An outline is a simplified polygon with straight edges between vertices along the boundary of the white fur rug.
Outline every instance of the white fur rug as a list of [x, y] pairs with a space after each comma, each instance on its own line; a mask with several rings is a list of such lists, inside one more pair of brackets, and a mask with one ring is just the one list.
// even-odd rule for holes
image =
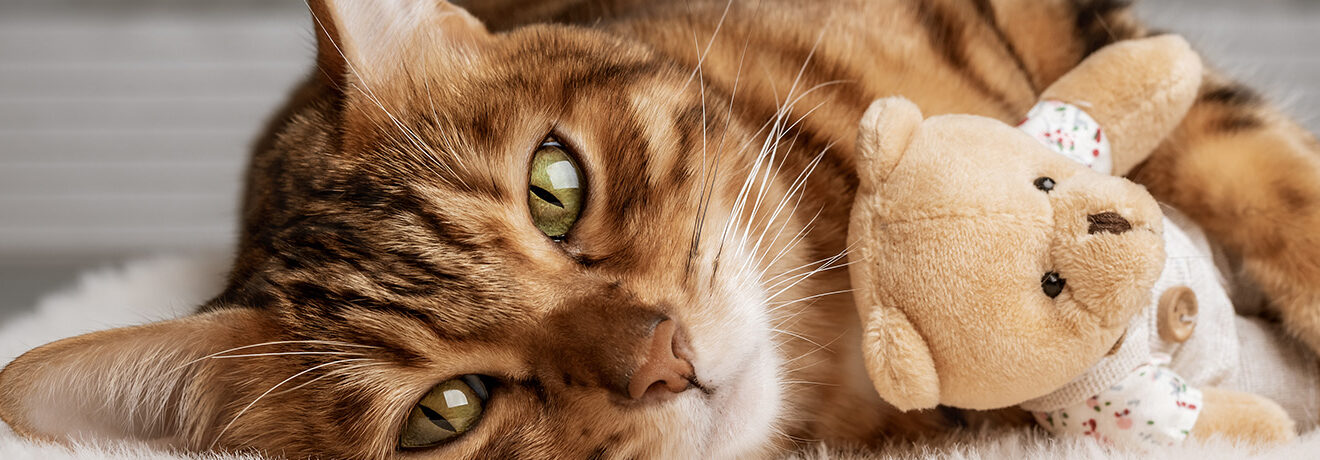
[[[0, 326], [0, 364], [6, 363], [27, 350], [57, 339], [101, 329], [142, 323], [186, 314], [196, 305], [219, 292], [227, 266], [227, 257], [217, 254], [191, 257], [159, 257], [130, 262], [120, 267], [102, 269], [85, 273], [74, 285], [40, 300], [34, 311]], [[1019, 432], [973, 433], [952, 436], [947, 441], [924, 447], [898, 446], [879, 452], [853, 452], [822, 449], [802, 454], [806, 458], [839, 459], [879, 458], [891, 459], [940, 458], [956, 460], [966, 459], [1145, 458], [1176, 458], [1194, 460], [1254, 458], [1320, 458], [1320, 432], [1309, 433], [1294, 443], [1267, 450], [1259, 450], [1217, 442], [1197, 444], [1142, 454], [1110, 452], [1085, 439], [1064, 440], [1054, 439], [1034, 431]], [[0, 459], [171, 459], [258, 460], [252, 457], [185, 456], [156, 451], [137, 445], [111, 445], [83, 446], [73, 449], [28, 443], [17, 438], [0, 424]]]

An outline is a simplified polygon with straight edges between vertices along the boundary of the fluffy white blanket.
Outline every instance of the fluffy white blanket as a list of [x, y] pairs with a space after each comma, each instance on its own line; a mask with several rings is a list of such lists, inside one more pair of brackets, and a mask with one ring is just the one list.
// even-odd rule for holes
[[[97, 270], [82, 275], [75, 285], [42, 299], [32, 312], [0, 326], [0, 364], [6, 363], [26, 350], [57, 339], [96, 330], [171, 318], [188, 313], [193, 307], [219, 291], [227, 265], [224, 255], [160, 257], [131, 262], [120, 267]], [[1143, 454], [1133, 454], [1108, 451], [1085, 439], [1062, 440], [1051, 438], [1035, 431], [993, 433], [964, 433], [930, 446], [898, 446], [878, 452], [857, 452], [821, 450], [804, 453], [805, 458], [855, 459], [860, 458], [936, 458], [959, 459], [1003, 458], [1020, 459], [1091, 458], [1181, 458], [1199, 460], [1253, 458], [1320, 458], [1320, 433], [1311, 432], [1294, 443], [1265, 451], [1218, 442], [1196, 444]], [[181, 459], [258, 460], [252, 457], [185, 456], [152, 450], [143, 446], [118, 444], [81, 446], [73, 449], [29, 443], [16, 438], [6, 427], [0, 424], [0, 459]]]

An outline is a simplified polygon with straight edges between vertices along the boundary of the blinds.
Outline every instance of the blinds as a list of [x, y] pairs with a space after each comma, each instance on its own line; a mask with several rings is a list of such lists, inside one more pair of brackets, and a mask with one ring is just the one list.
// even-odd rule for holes
[[234, 238], [241, 174], [251, 141], [290, 87], [309, 71], [315, 48], [302, 2], [249, 2], [129, 1], [112, 2], [17, 2], [0, 5], [0, 259], [111, 257], [146, 252], [227, 248]]
[[[225, 248], [232, 244], [241, 173], [250, 142], [287, 90], [310, 69], [315, 44], [302, 0], [115, 0], [4, 0], [0, 2], [0, 262], [49, 257], [118, 257], [145, 252]], [[1320, 54], [1313, 47], [1320, 39], [1320, 3], [1271, 0], [1256, 2], [1165, 0], [1138, 3], [1154, 25], [1186, 34], [1215, 63], [1284, 102], [1313, 132], [1320, 131]]]

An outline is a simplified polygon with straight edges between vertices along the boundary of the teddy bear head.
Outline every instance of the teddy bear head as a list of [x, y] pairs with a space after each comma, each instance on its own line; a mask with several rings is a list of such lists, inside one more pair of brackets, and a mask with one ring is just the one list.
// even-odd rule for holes
[[1005, 407], [1040, 396], [1078, 376], [1116, 346], [1132, 316], [1149, 301], [1150, 292], [1163, 267], [1162, 214], [1155, 200], [1141, 187], [1124, 179], [1094, 172], [1049, 149], [1028, 134], [991, 118], [951, 114], [924, 119], [918, 108], [904, 98], [876, 101], [863, 120], [858, 170], [860, 189], [849, 234], [856, 244], [849, 256], [860, 261], [853, 271], [854, 288], [870, 342], [878, 344], [869, 360], [872, 376], [885, 399], [903, 409], [930, 407], [938, 403], [972, 409]]
[[917, 105], [899, 96], [878, 100], [867, 111], [859, 127], [857, 169], [859, 183], [848, 230], [850, 270], [855, 299], [864, 324], [863, 353], [872, 382], [883, 398], [902, 410], [929, 408], [941, 404], [970, 409], [991, 409], [1015, 405], [1048, 394], [1081, 375], [1121, 344], [1129, 321], [1147, 304], [1164, 264], [1162, 213], [1145, 188], [1119, 177], [1140, 163], [1177, 125], [1195, 100], [1203, 70], [1198, 57], [1181, 37], [1167, 35], [1115, 43], [1097, 51], [1049, 86], [1020, 129], [993, 118], [968, 115], [923, 116]]

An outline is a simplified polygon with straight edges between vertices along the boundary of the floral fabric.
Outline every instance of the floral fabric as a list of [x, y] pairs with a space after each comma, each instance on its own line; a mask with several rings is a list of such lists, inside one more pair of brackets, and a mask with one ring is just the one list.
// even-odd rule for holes
[[1105, 444], [1139, 449], [1178, 445], [1185, 439], [1199, 416], [1202, 404], [1202, 392], [1186, 384], [1182, 378], [1159, 363], [1151, 362], [1137, 367], [1125, 378], [1099, 394], [1075, 405], [1047, 412], [1032, 412], [1039, 424], [1056, 435], [1070, 434], [1091, 437]]
[[1046, 100], [1040, 102], [1030, 110], [1026, 118], [1019, 124], [1018, 128], [1060, 153], [1098, 172], [1105, 174], [1112, 174], [1112, 160], [1109, 140], [1098, 123], [1082, 109], [1074, 105], [1060, 101]]

